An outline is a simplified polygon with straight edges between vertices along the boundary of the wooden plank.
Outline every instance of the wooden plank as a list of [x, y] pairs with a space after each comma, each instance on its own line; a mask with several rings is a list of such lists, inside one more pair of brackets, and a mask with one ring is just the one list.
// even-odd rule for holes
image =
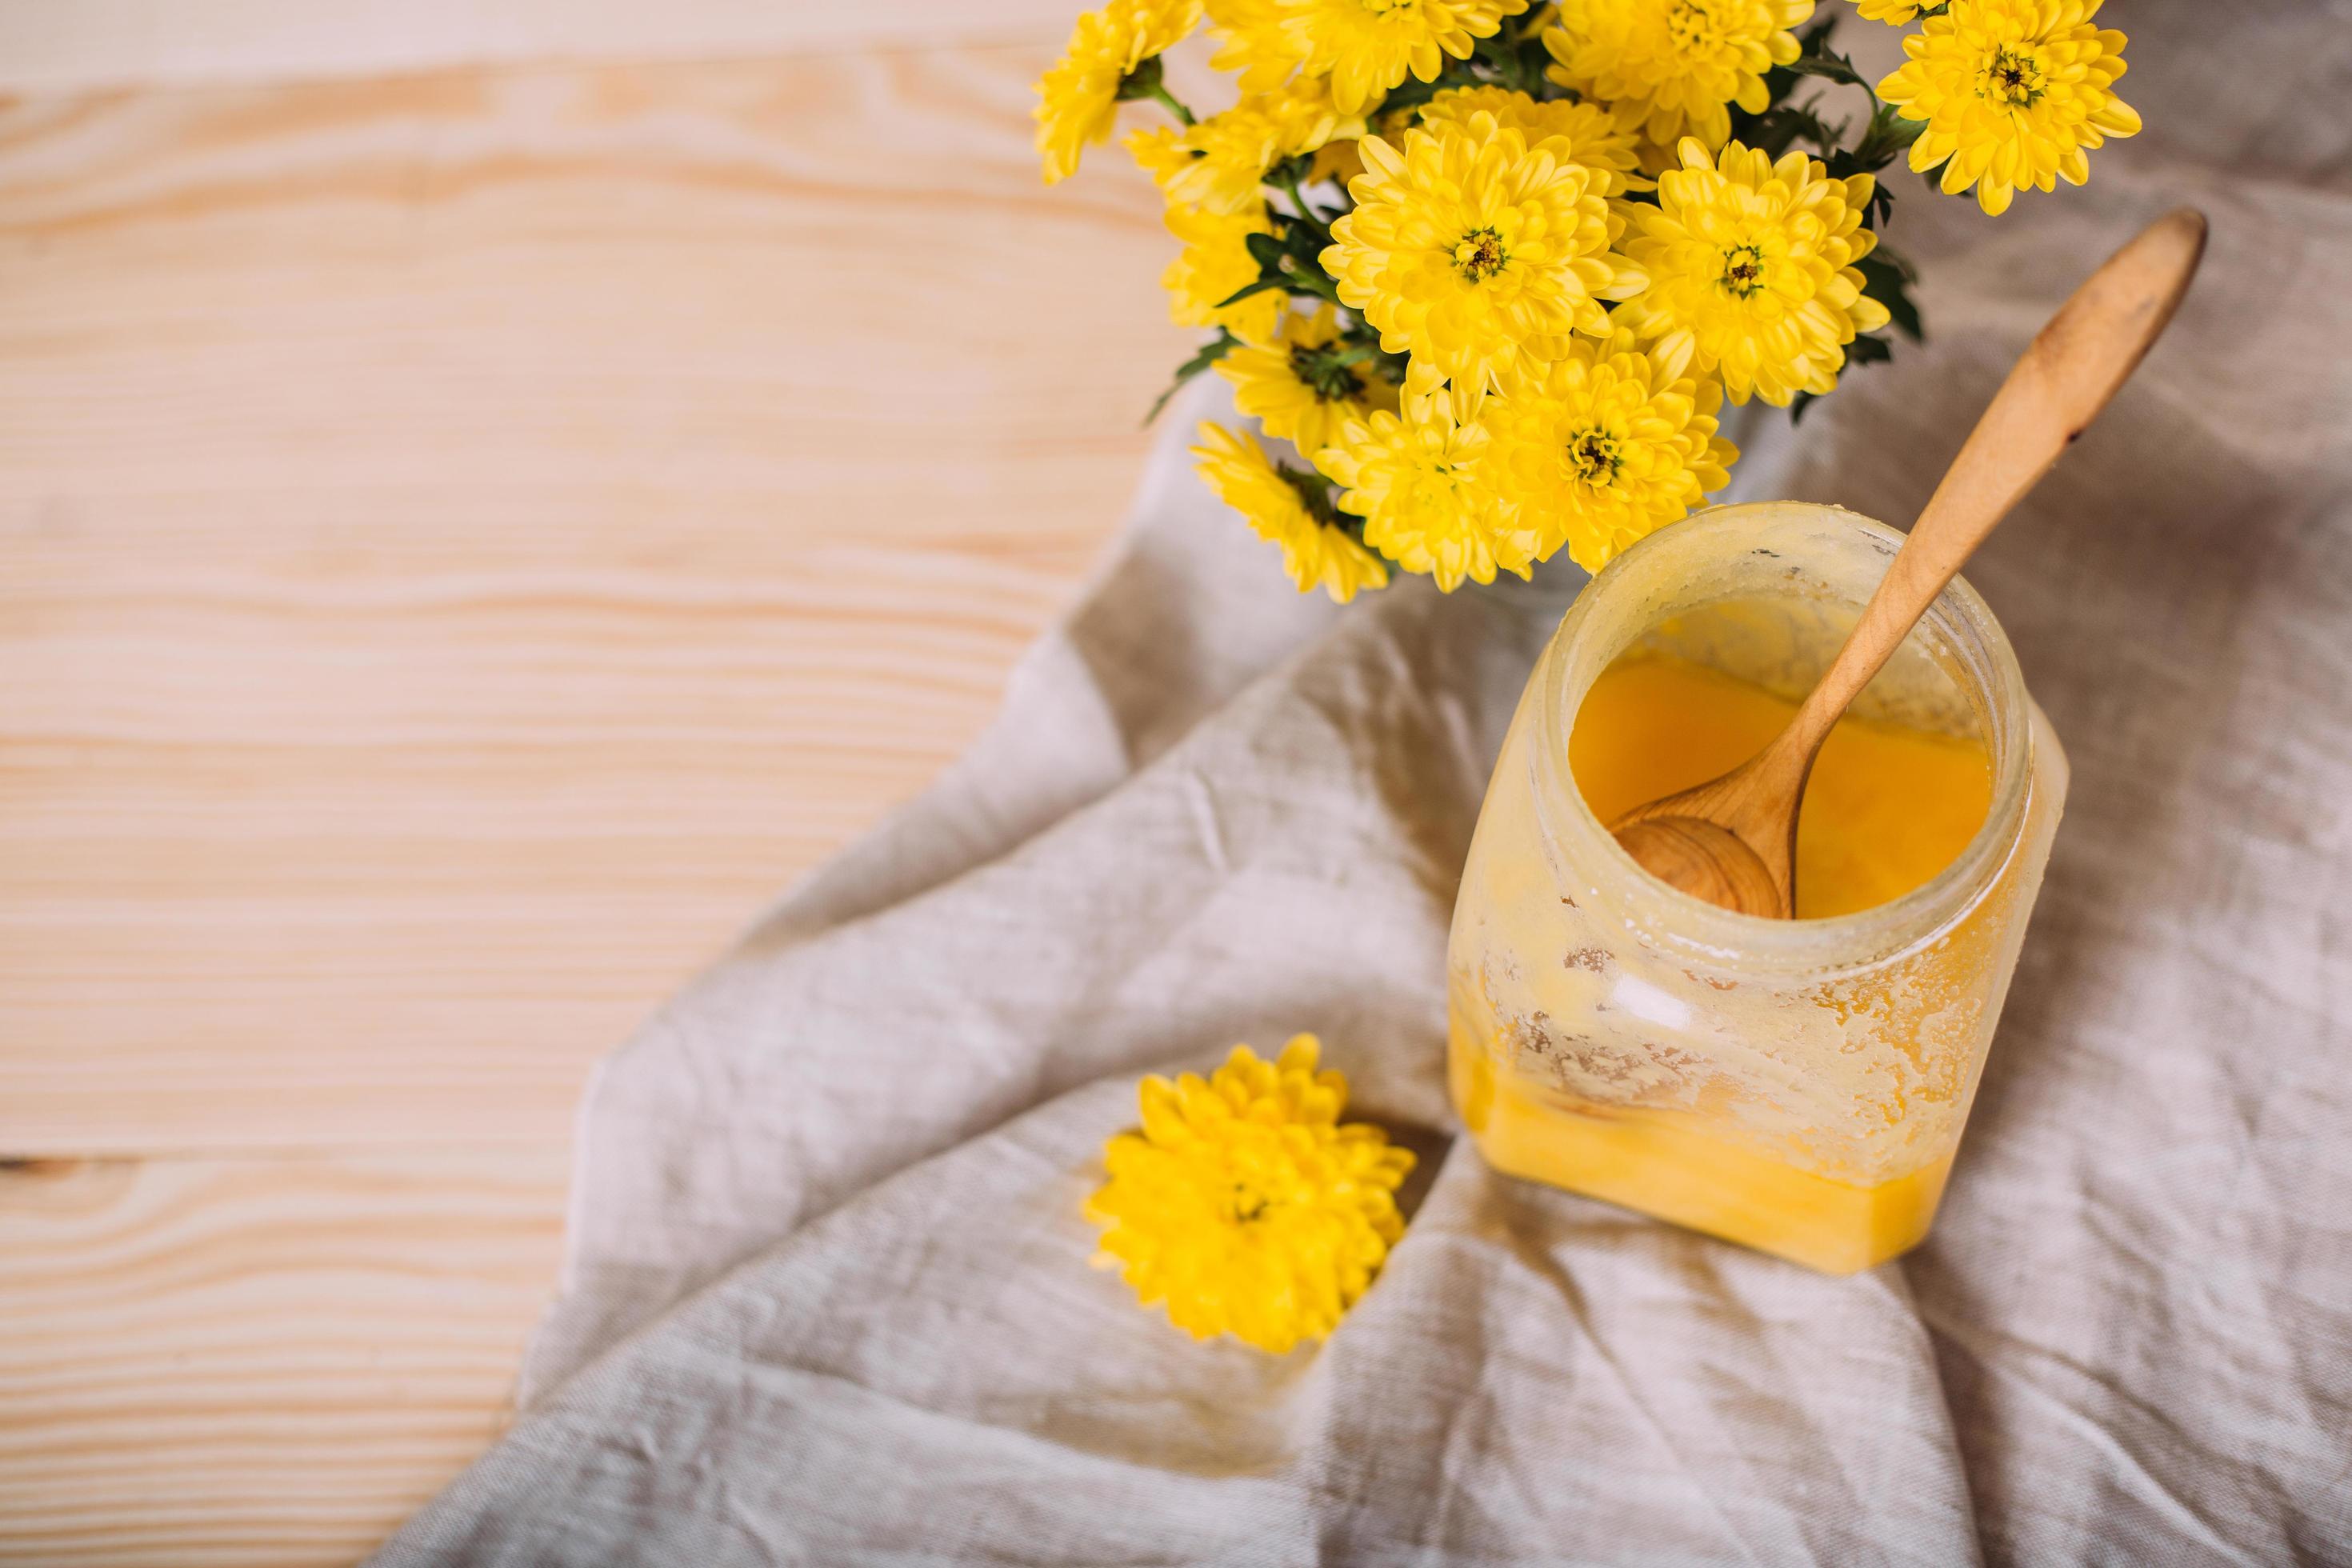
[[1145, 442], [1136, 419], [1183, 350], [1155, 289], [1169, 249], [1149, 186], [1110, 164], [1050, 194], [1037, 184], [1025, 120], [1035, 47], [730, 64], [452, 72], [352, 84], [31, 99], [0, 110], [0, 1153], [213, 1151], [562, 1138], [584, 1069], [796, 871], [918, 788], [984, 723], [1011, 660], [1050, 617], [1118, 520]]
[[0, 4], [0, 87], [52, 90], [97, 85], [210, 83], [354, 76], [488, 63], [685, 58], [883, 47], [933, 47], [1033, 36], [1044, 41], [1065, 34], [1078, 5], [1066, 0], [874, 0], [852, 5], [801, 0], [210, 0], [199, 6], [169, 0], [74, 0], [69, 4]]
[[19, 1564], [245, 1568], [351, 1563], [381, 1540], [496, 1433], [523, 1338], [551, 1290], [559, 1243], [564, 1152], [554, 1145], [499, 1152], [146, 1163], [68, 1163], [0, 1172], [0, 1561]]

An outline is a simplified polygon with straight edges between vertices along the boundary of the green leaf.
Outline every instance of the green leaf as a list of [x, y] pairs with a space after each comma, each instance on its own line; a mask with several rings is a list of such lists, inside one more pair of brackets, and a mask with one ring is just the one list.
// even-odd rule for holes
[[1217, 302], [1215, 309], [1223, 310], [1262, 292], [1276, 289], [1291, 289], [1291, 282], [1286, 279], [1282, 277], [1260, 278]]
[[1887, 308], [1893, 326], [1915, 342], [1925, 341], [1921, 316], [1908, 291], [1916, 276], [1904, 258], [1882, 246], [1854, 264], [1864, 279], [1864, 294]]
[[1800, 76], [1817, 77], [1845, 84], [1868, 88], [1869, 84], [1847, 58], [1824, 49], [1820, 52], [1801, 54], [1786, 68]]
[[1286, 246], [1282, 237], [1269, 233], [1254, 233], [1245, 237], [1245, 245], [1250, 255], [1265, 272], [1273, 272], [1278, 269], [1286, 251]]
[[1411, 78], [1391, 90], [1380, 102], [1378, 113], [1382, 117], [1392, 111], [1421, 109], [1441, 91], [1455, 87], [1475, 85], [1481, 79], [1462, 63], [1451, 61], [1436, 78], [1425, 82]]
[[1852, 150], [1840, 153], [1828, 161], [1828, 173], [1833, 177], [1843, 178], [1858, 173], [1878, 173], [1905, 153], [1924, 130], [1926, 121], [1905, 120], [1895, 107], [1880, 101], [1874, 109], [1872, 119], [1860, 142]]
[[1171, 384], [1153, 403], [1143, 423], [1147, 426], [1153, 423], [1173, 395], [1188, 382], [1206, 370], [1240, 343], [1229, 331], [1221, 328], [1216, 338], [1204, 344], [1197, 353], [1177, 369]]
[[[1877, 103], [1869, 125], [1854, 149], [1837, 152], [1826, 160], [1827, 174], [1841, 180], [1860, 174], [1878, 174], [1903, 153], [1925, 129], [1925, 122], [1903, 120], [1892, 105]], [[1883, 179], [1879, 181], [1865, 211], [1865, 222], [1874, 228], [1883, 226], [1895, 200], [1892, 186]]]
[[1302, 268], [1319, 268], [1321, 252], [1332, 242], [1328, 231], [1312, 221], [1289, 221], [1286, 226], [1282, 239], [1283, 248], [1292, 262]]
[[1496, 33], [1476, 41], [1469, 62], [1486, 72], [1497, 85], [1536, 95], [1544, 87], [1544, 71], [1550, 59], [1540, 41], [1540, 6], [1528, 11], [1518, 23], [1506, 21]]
[[1268, 171], [1265, 177], [1266, 182], [1281, 186], [1304, 180], [1313, 165], [1315, 156], [1311, 152], [1294, 155], [1277, 162]]
[[1845, 132], [1843, 121], [1833, 127], [1822, 121], [1815, 110], [1816, 99], [1803, 105], [1780, 104], [1757, 116], [1743, 144], [1762, 150], [1776, 159], [1801, 137], [1825, 153], [1835, 153]]
[[1889, 362], [1893, 356], [1893, 347], [1883, 338], [1863, 334], [1845, 346], [1849, 366]]

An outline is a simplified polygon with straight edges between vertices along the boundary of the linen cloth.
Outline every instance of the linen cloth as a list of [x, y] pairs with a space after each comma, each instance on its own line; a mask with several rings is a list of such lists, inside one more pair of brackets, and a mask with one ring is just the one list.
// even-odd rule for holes
[[[1412, 580], [1342, 609], [1289, 594], [1266, 550], [1194, 482], [1171, 419], [1125, 534], [1076, 608], [1020, 666], [997, 725], [929, 794], [800, 887], [599, 1072], [585, 1101], [565, 1291], [530, 1352], [520, 1416], [506, 1438], [384, 1548], [383, 1564], [2352, 1562], [2352, 561], [2351, 20], [2341, 6], [2134, 8], [2131, 87], [2150, 130], [2097, 160], [2091, 187], [2023, 199], [2004, 219], [1906, 190], [1897, 233], [1925, 262], [1931, 346], [1864, 373], [1792, 432], [1776, 412], [1741, 417], [1740, 496], [1795, 495], [1907, 520], [2028, 337], [2088, 268], [2168, 205], [2193, 201], [2215, 220], [2206, 272], [2175, 326], [2111, 410], [1986, 549], [1974, 572], [2073, 758], [2073, 795], [1948, 1201], [1926, 1246], [1866, 1275], [1836, 1280], [1486, 1169], [1455, 1122], [1443, 1086], [1443, 948], [1454, 883], [1506, 719], [1578, 580], [1561, 561], [1529, 588], [1442, 596]], [[1350, 1107], [1420, 1151], [1407, 1232], [1375, 1286], [1328, 1341], [1280, 1358], [1181, 1335], [1099, 1270], [1080, 1207], [1144, 1071], [1206, 1068], [1244, 1039], [1267, 1052], [1311, 1029], [1355, 1087]]]

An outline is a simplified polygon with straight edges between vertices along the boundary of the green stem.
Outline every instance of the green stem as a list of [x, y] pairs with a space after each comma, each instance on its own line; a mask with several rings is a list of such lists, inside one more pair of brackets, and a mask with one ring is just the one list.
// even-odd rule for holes
[[1155, 81], [1147, 89], [1148, 95], [1160, 102], [1184, 126], [1191, 127], [1196, 123], [1195, 117], [1189, 108], [1178, 100], [1161, 84]]
[[1295, 212], [1299, 218], [1309, 223], [1319, 224], [1319, 220], [1308, 207], [1305, 199], [1297, 178], [1294, 175], [1281, 182], [1280, 188], [1289, 198]]

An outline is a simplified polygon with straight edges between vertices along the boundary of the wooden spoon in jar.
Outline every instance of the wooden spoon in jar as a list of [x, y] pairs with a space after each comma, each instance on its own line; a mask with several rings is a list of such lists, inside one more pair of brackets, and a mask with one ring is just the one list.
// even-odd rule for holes
[[2002, 384], [1921, 514], [1840, 652], [1787, 728], [1763, 751], [1724, 776], [1633, 808], [1611, 826], [1616, 839], [1645, 869], [1685, 892], [1735, 911], [1781, 919], [1793, 918], [1795, 841], [1801, 800], [1817, 753], [1836, 722], [1982, 541], [2105, 407], [2169, 321], [2195, 273], [2206, 240], [2207, 220], [2195, 209], [2180, 208], [2158, 220], [2107, 260], [2073, 295], [2038, 334]]

